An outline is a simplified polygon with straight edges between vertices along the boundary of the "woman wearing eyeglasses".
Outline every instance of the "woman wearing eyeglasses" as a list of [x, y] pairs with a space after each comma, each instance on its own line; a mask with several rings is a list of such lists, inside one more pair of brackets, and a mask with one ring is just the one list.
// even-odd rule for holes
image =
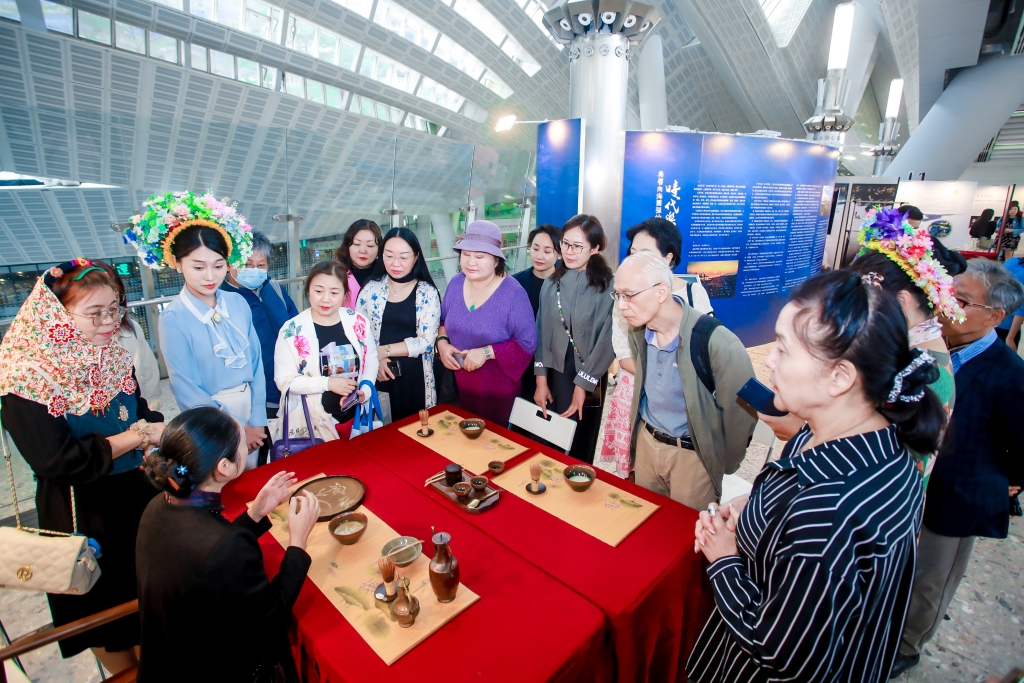
[[599, 406], [603, 399], [608, 369], [614, 359], [612, 343], [612, 300], [608, 295], [613, 278], [611, 268], [600, 253], [607, 246], [604, 230], [597, 217], [581, 214], [572, 218], [563, 226], [561, 246], [562, 260], [541, 289], [537, 329], [538, 344], [534, 364], [537, 386], [534, 399], [545, 413], [550, 409], [567, 418], [583, 422], [577, 428], [570, 454], [583, 462], [593, 463], [601, 415], [600, 410], [592, 411], [584, 420], [584, 406], [588, 397], [598, 393], [591, 403]]
[[431, 276], [416, 235], [408, 228], [393, 228], [384, 237], [381, 249], [381, 262], [373, 278], [365, 283], [358, 296], [358, 311], [370, 322], [370, 330], [376, 342], [379, 362], [376, 389], [388, 394], [393, 421], [402, 419], [437, 404], [433, 370], [433, 352], [440, 322], [440, 298]]
[[[139, 469], [145, 447], [158, 442], [164, 428], [162, 414], [152, 411], [140, 393], [129, 352], [113, 340], [125, 312], [104, 264], [79, 258], [50, 269], [41, 276], [0, 344], [0, 390], [3, 424], [36, 476], [36, 504], [39, 529], [69, 533], [75, 531], [96, 541], [101, 575], [91, 590], [81, 595], [47, 595], [55, 627], [136, 599], [135, 548], [137, 530], [144, 509], [156, 492]], [[140, 633], [138, 617], [133, 615], [59, 642], [62, 655], [69, 658], [89, 648], [109, 671], [116, 672], [136, 664]], [[10, 448], [4, 435], [3, 448]]]

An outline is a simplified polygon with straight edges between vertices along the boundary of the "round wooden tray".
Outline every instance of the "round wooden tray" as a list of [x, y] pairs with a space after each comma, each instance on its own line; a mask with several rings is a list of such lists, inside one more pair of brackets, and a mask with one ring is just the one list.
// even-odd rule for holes
[[336, 515], [353, 510], [359, 507], [365, 497], [366, 487], [361, 481], [353, 477], [345, 475], [331, 475], [307, 483], [297, 489], [293, 496], [305, 490], [312, 492], [318, 499], [320, 503], [320, 515], [317, 522], [327, 522]]

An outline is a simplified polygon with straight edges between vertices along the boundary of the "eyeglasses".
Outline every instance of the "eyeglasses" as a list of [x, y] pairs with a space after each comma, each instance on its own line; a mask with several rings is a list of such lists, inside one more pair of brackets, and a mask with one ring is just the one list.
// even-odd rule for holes
[[609, 292], [609, 296], [615, 301], [618, 302], [623, 300], [627, 303], [631, 302], [633, 298], [640, 294], [656, 287], [662, 283], [659, 283], [632, 293], [627, 293], [615, 291]]
[[975, 307], [983, 309], [991, 310], [995, 310], [995, 307], [988, 305], [986, 305], [970, 302], [958, 297], [954, 297], [958, 304], [964, 309], [971, 307]]
[[415, 256], [406, 254], [400, 255], [393, 254], [389, 252], [383, 252], [382, 258], [389, 261], [404, 264], [409, 263], [415, 260]]
[[590, 246], [590, 245], [570, 243], [562, 239], [560, 243], [563, 252], [566, 252], [570, 254], [580, 254]]
[[118, 306], [104, 310], [94, 315], [71, 313], [72, 315], [85, 318], [90, 319], [97, 328], [109, 321], [120, 321], [127, 311], [126, 307]]

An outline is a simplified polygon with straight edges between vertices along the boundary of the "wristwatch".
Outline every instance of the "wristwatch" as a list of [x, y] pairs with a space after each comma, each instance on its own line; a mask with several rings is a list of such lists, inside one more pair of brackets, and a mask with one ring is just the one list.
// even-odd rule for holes
[[484, 346], [482, 350], [484, 356], [486, 360], [490, 360], [492, 357], [491, 351], [489, 346]]
[[387, 357], [390, 357], [391, 353], [391, 344], [384, 346]]

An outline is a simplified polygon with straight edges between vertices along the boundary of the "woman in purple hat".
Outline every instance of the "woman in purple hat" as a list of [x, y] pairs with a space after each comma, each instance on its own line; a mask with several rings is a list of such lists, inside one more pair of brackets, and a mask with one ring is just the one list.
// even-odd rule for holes
[[536, 345], [536, 328], [532, 309], [527, 293], [513, 277], [507, 277], [505, 258], [501, 250], [502, 234], [497, 225], [488, 221], [473, 221], [455, 243], [454, 250], [460, 253], [460, 272], [449, 282], [441, 307], [441, 324], [436, 342], [437, 351], [444, 366], [455, 371], [460, 406], [488, 420], [501, 424], [507, 423], [516, 397], [520, 394], [522, 374], [529, 368]]

